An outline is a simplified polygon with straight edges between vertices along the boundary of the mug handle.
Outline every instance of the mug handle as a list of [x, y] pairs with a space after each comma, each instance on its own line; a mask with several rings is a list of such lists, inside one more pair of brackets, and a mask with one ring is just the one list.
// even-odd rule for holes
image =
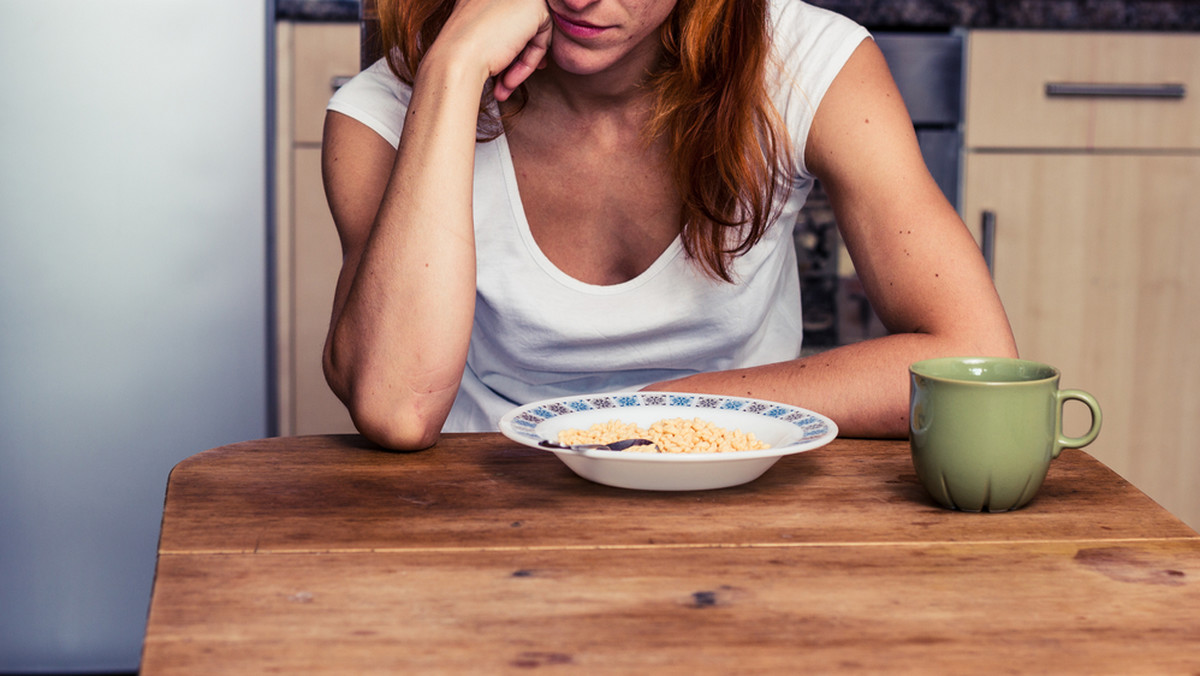
[[[1093, 442], [1100, 432], [1102, 417], [1101, 409], [1096, 399], [1085, 391], [1074, 389], [1056, 391], [1057, 403], [1059, 409], [1057, 442], [1054, 449], [1052, 457], [1057, 458], [1063, 448], [1068, 448], [1074, 449], [1083, 447]], [[1067, 400], [1075, 400], [1080, 401], [1087, 405], [1091, 412], [1092, 419], [1090, 428], [1082, 437], [1066, 437], [1062, 431], [1062, 409]]]

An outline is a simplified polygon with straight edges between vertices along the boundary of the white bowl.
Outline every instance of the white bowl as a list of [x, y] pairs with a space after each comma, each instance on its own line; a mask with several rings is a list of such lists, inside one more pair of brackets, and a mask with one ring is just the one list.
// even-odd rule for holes
[[[743, 484], [758, 478], [782, 456], [819, 448], [837, 437], [837, 425], [829, 418], [805, 409], [763, 400], [706, 394], [654, 392], [631, 392], [573, 396], [539, 401], [512, 410], [499, 421], [499, 431], [518, 443], [553, 453], [578, 475], [599, 484], [632, 489], [672, 491], [716, 489]], [[646, 426], [666, 418], [700, 418], [727, 429], [751, 433], [771, 447], [767, 449], [718, 453], [659, 453], [549, 449], [539, 445], [542, 440], [557, 442], [560, 430], [588, 428], [594, 424], [614, 420]]]

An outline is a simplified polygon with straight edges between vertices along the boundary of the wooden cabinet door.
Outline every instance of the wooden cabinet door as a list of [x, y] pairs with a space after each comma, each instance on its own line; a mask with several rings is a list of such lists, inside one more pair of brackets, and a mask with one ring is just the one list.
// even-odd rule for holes
[[[966, 165], [964, 216], [974, 228], [988, 211], [995, 215], [994, 275], [1023, 356], [1060, 367], [1063, 387], [1080, 387], [1096, 395], [1105, 414], [1100, 439], [1086, 449], [1194, 527], [1200, 527], [1200, 341], [1200, 154], [1056, 154], [1002, 152], [969, 154]], [[1078, 434], [1087, 427], [1087, 409], [1068, 403], [1067, 432]]]
[[294, 142], [300, 144], [321, 144], [326, 106], [339, 81], [357, 74], [360, 70], [358, 55], [360, 36], [358, 25], [351, 23], [299, 23], [294, 25], [294, 112]]
[[319, 148], [297, 148], [294, 157], [296, 188], [293, 240], [293, 292], [295, 300], [291, 320], [292, 370], [295, 393], [293, 403], [293, 434], [351, 433], [356, 431], [345, 407], [330, 389], [324, 377], [321, 358], [330, 319], [336, 282], [342, 262], [340, 243], [325, 198], [321, 177]]
[[276, 235], [275, 242], [277, 338], [276, 342], [278, 434], [285, 435], [348, 433], [356, 431], [344, 406], [332, 393], [323, 376], [321, 358], [341, 256], [340, 245], [325, 198], [320, 169], [320, 150], [325, 107], [338, 82], [358, 73], [359, 32], [357, 24], [281, 22], [277, 27], [277, 84]]

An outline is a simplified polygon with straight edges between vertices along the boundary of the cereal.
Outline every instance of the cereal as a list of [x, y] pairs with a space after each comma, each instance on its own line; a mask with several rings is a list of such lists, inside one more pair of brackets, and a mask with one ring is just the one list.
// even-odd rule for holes
[[558, 441], [562, 444], [606, 444], [625, 439], [638, 438], [648, 439], [654, 442], [654, 446], [645, 445], [628, 448], [625, 452], [674, 453], [712, 453], [768, 449], [769, 445], [758, 440], [753, 433], [744, 433], [740, 430], [729, 430], [702, 419], [671, 418], [658, 421], [646, 428], [616, 420], [595, 424], [586, 430], [568, 429], [559, 433]]

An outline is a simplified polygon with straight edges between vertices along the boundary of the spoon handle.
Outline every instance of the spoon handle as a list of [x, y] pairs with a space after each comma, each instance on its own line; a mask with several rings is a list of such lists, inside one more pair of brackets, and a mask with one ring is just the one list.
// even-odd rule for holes
[[539, 445], [547, 448], [562, 449], [567, 449], [577, 451], [597, 450], [616, 451], [621, 451], [632, 446], [649, 444], [653, 444], [652, 441], [644, 439], [627, 439], [605, 444], [582, 444], [566, 445], [547, 440], [542, 440]]

